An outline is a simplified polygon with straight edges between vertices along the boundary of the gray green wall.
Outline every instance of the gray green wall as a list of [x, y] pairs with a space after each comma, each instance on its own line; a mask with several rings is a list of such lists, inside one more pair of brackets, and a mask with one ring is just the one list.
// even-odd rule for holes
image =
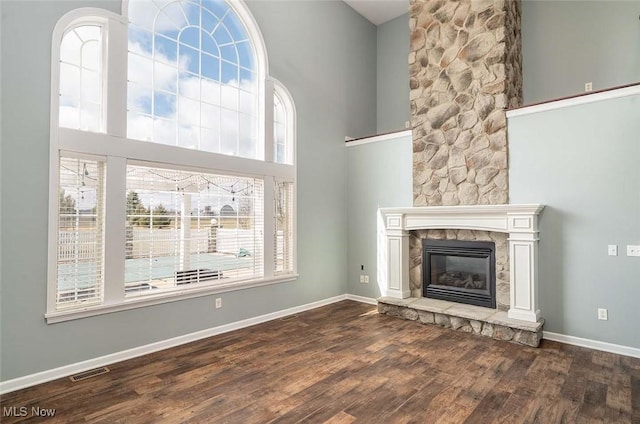
[[[640, 348], [640, 341], [638, 300], [640, 296], [640, 257], [626, 257], [626, 244], [640, 244], [640, 95], [524, 116], [509, 118], [510, 203], [541, 203], [546, 205], [540, 219], [539, 270], [540, 309], [546, 321], [544, 330], [589, 339]], [[598, 321], [596, 308], [608, 308], [609, 321]], [[618, 244], [618, 256], [607, 256], [608, 244]]]
[[[510, 166], [510, 203], [542, 203], [547, 205], [541, 217], [540, 268], [540, 307], [546, 320], [545, 331], [640, 348], [640, 334], [637, 330], [638, 313], [640, 258], [626, 257], [626, 244], [640, 244], [640, 143], [640, 100], [639, 96], [516, 118], [509, 120]], [[640, 30], [638, 1], [573, 1], [569, 2], [525, 0], [523, 6], [523, 39], [525, 104], [581, 92], [585, 82], [592, 81], [596, 89], [640, 80]], [[375, 298], [381, 292], [375, 283], [376, 223], [372, 212], [379, 206], [411, 206], [411, 143], [396, 140], [347, 148], [348, 278], [349, 293]], [[390, 129], [380, 111], [386, 99], [383, 84], [384, 65], [390, 62], [394, 48], [383, 48], [382, 30], [378, 27], [378, 132]], [[609, 321], [598, 321], [596, 311], [600, 307], [609, 309]], [[607, 256], [607, 244], [618, 244], [618, 257]], [[370, 275], [370, 285], [358, 283], [361, 272]], [[398, 78], [407, 71], [399, 66], [393, 73]], [[398, 50], [403, 46], [402, 37], [395, 37], [395, 45]], [[401, 94], [399, 86], [394, 92], [395, 99]], [[402, 92], [408, 98], [409, 89], [407, 85]]]
[[409, 48], [409, 23], [408, 13], [377, 27], [377, 134], [404, 129], [406, 121], [410, 121], [409, 80], [408, 64]]
[[[640, 81], [640, 0], [574, 0], [564, 1], [522, 0], [522, 36], [524, 105], [584, 92], [584, 84], [592, 81], [594, 90], [632, 83]], [[408, 75], [407, 62], [409, 51], [409, 31], [407, 14], [377, 27], [378, 45], [378, 81], [377, 128], [378, 133], [404, 128], [404, 123], [410, 116]]]
[[268, 51], [272, 74], [288, 87], [296, 103], [298, 118], [298, 281], [222, 294], [223, 309], [214, 309], [214, 295], [50, 325], [45, 320], [49, 142], [50, 60], [51, 34], [56, 21], [67, 11], [80, 6], [99, 6], [118, 12], [119, 1], [75, 2], [65, 1], [3, 1], [1, 31], [1, 163], [0, 176], [2, 195], [0, 301], [0, 380], [7, 380], [197, 331], [346, 293], [347, 256], [346, 171], [345, 135], [360, 136], [376, 131], [376, 28], [342, 2], [304, 1], [252, 1], [249, 6], [262, 30]]
[[[347, 199], [348, 293], [371, 298], [376, 298], [382, 295], [377, 282], [377, 209], [381, 207], [403, 207], [412, 205], [412, 144], [411, 135], [393, 139], [346, 148], [347, 160]], [[361, 284], [358, 277], [362, 274], [369, 275], [370, 284]], [[363, 264], [365, 271], [360, 271]]]
[[592, 81], [594, 90], [602, 89], [640, 81], [640, 0], [616, 1], [612, 0], [602, 1], [549, 1], [523, 0], [522, 5], [522, 36], [524, 91], [524, 103], [528, 104], [584, 92], [584, 84]]

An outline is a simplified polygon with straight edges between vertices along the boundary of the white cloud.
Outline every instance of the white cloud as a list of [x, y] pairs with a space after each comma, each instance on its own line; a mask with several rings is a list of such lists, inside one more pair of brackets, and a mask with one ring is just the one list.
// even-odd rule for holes
[[101, 110], [102, 96], [100, 66], [100, 28], [96, 26], [81, 26], [67, 33], [62, 40], [60, 54], [61, 61], [60, 68], [60, 99], [59, 122], [61, 126], [96, 131], [101, 130]]
[[[247, 122], [250, 116], [257, 120], [257, 95], [244, 90], [256, 91], [256, 84], [252, 81], [244, 81], [239, 85], [236, 80], [223, 84], [172, 69], [168, 66], [156, 63], [156, 71], [154, 75], [160, 76], [154, 81], [162, 91], [176, 92], [176, 84], [170, 80], [177, 81], [178, 92], [167, 121], [163, 119], [155, 119], [137, 114], [130, 117], [128, 124], [128, 137], [193, 148], [227, 154], [255, 157], [257, 137], [255, 123], [238, 121], [242, 115]], [[151, 91], [136, 84], [128, 91], [130, 104], [150, 102]], [[136, 69], [138, 61], [132, 61], [130, 71], [132, 75], [143, 75], [145, 71]], [[238, 150], [238, 139], [243, 146]]]
[[[128, 115], [128, 134], [130, 138], [209, 151], [248, 157], [259, 157], [257, 150], [257, 81], [242, 80], [239, 84], [237, 79], [221, 83], [178, 70], [188, 68], [187, 58], [183, 57], [174, 65], [166, 53], [155, 51], [155, 62], [152, 58], [151, 46], [143, 42], [130, 40], [128, 60], [128, 103], [130, 111]], [[99, 73], [85, 70], [76, 65], [62, 63], [60, 77], [61, 100], [60, 107], [60, 126], [99, 131], [101, 118], [100, 104], [103, 100]], [[79, 64], [81, 59], [92, 67], [96, 66], [95, 58], [100, 56], [98, 41], [86, 51], [81, 50], [81, 37], [70, 33], [61, 44], [61, 58], [70, 63]], [[149, 10], [151, 6], [158, 10], [157, 6], [149, 2], [133, 1], [129, 10], [138, 25], [151, 25]], [[185, 25], [190, 12], [173, 3], [165, 8], [167, 18]], [[156, 116], [161, 115], [164, 119], [144, 115], [151, 112], [154, 90], [159, 93], [164, 92], [154, 106]], [[84, 38], [93, 33], [79, 28], [79, 32]]]

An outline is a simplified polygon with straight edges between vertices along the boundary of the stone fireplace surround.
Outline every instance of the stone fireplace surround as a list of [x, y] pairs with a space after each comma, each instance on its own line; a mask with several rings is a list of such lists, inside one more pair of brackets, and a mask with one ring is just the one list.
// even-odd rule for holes
[[[378, 255], [378, 269], [387, 271], [381, 274], [384, 296], [378, 299], [380, 312], [426, 323], [431, 323], [506, 340], [510, 340], [532, 346], [539, 345], [543, 323], [537, 301], [537, 280], [538, 216], [544, 206], [536, 204], [526, 205], [479, 205], [390, 208], [379, 209], [384, 227], [385, 239]], [[412, 296], [409, 274], [410, 265], [409, 240], [411, 230], [474, 230], [495, 232], [508, 234], [510, 294], [508, 312], [420, 297]]]

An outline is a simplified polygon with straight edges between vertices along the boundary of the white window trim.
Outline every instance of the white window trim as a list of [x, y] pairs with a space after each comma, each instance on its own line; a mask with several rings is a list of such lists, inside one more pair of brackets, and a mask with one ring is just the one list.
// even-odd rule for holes
[[[126, 138], [127, 126], [127, 77], [126, 68], [128, 52], [128, 0], [122, 0], [122, 16], [99, 8], [80, 8], [65, 14], [55, 26], [52, 37], [50, 142], [48, 261], [46, 323], [53, 323], [213, 294], [297, 280], [296, 207], [294, 202], [293, 271], [288, 274], [273, 275], [273, 224], [264, 230], [264, 278], [197, 286], [138, 298], [124, 298], [124, 251], [125, 229], [124, 212], [126, 206], [125, 183], [126, 162], [159, 163], [178, 169], [255, 177], [264, 180], [265, 200], [265, 224], [273, 220], [273, 178], [293, 182], [296, 191], [295, 138], [295, 107], [290, 94], [280, 82], [268, 76], [268, 62], [265, 44], [257, 23], [248, 9], [237, 0], [230, 0], [229, 5], [245, 24], [256, 53], [259, 94], [264, 101], [259, 120], [259, 129], [264, 135], [265, 160], [257, 160], [146, 142]], [[101, 157], [107, 161], [107, 195], [105, 226], [109, 235], [105, 241], [104, 299], [102, 304], [67, 310], [58, 310], [56, 301], [57, 267], [59, 156], [66, 153], [75, 156]], [[103, 64], [103, 91], [104, 113], [102, 126], [104, 134], [59, 127], [59, 108], [60, 50], [62, 37], [70, 29], [81, 25], [97, 25], [102, 28]], [[294, 165], [274, 163], [272, 148], [273, 94], [275, 90], [287, 104], [288, 123], [292, 138], [290, 147]]]
[[207, 286], [181, 290], [140, 298], [125, 299], [123, 302], [110, 304], [100, 304], [100, 305], [66, 311], [56, 311], [45, 314], [46, 322], [50, 324], [127, 310], [172, 302], [199, 297], [251, 288], [293, 281], [297, 280], [298, 273], [282, 275], [277, 277], [256, 279], [226, 284], [219, 284], [215, 286]]
[[[289, 178], [281, 178], [281, 180], [288, 181], [293, 183], [293, 203], [292, 207], [293, 215], [292, 221], [293, 229], [292, 250], [293, 248], [293, 274], [297, 275], [298, 271], [297, 266], [297, 201], [297, 180], [294, 176], [297, 175], [297, 113], [292, 95], [288, 90], [281, 82], [271, 76], [267, 81], [273, 86], [273, 90], [285, 104], [286, 115], [287, 134], [291, 134], [289, 141], [290, 145], [287, 153], [290, 157], [295, 175]], [[273, 123], [273, 116], [270, 116], [267, 121], [272, 127]], [[270, 103], [268, 110], [273, 114], [273, 104]], [[267, 128], [268, 134], [273, 135], [273, 128]], [[273, 102], [273, 96], [269, 96], [270, 101]], [[273, 147], [273, 143], [269, 143]], [[271, 153], [273, 158], [273, 151]]]

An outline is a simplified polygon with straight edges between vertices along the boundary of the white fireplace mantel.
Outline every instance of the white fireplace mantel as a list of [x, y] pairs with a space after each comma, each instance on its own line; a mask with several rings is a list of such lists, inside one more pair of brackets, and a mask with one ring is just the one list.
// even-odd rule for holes
[[411, 296], [409, 277], [409, 231], [427, 229], [458, 229], [490, 231], [508, 233], [510, 266], [510, 307], [507, 317], [532, 322], [539, 321], [537, 273], [538, 241], [538, 215], [545, 206], [537, 204], [525, 205], [480, 205], [386, 208], [379, 209], [386, 235], [386, 250], [378, 253], [378, 269], [386, 269], [386, 285], [386, 296], [403, 299]]

